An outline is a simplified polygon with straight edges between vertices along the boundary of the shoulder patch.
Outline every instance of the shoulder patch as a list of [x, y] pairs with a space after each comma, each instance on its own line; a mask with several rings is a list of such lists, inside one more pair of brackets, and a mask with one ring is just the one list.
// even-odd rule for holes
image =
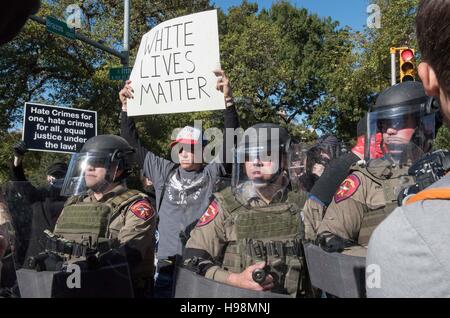
[[197, 227], [201, 227], [208, 224], [209, 223], [214, 220], [218, 213], [219, 212], [218, 203], [214, 200], [209, 206], [206, 211], [199, 220], [196, 226]]
[[155, 213], [154, 214], [154, 209], [146, 199], [142, 199], [138, 201], [131, 205], [130, 210], [135, 216], [145, 221], [151, 218]]
[[343, 201], [347, 199], [353, 195], [359, 187], [361, 183], [359, 178], [355, 174], [351, 174], [342, 182], [334, 197], [335, 203], [338, 203]]

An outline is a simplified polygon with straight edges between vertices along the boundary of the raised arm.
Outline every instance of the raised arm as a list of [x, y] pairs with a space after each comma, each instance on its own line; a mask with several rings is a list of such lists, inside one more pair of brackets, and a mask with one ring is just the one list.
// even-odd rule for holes
[[125, 85], [123, 89], [119, 93], [119, 97], [122, 105], [121, 118], [121, 136], [126, 139], [131, 146], [135, 148], [137, 161], [139, 168], [142, 169], [144, 165], [145, 157], [149, 151], [141, 144], [134, 120], [127, 115], [127, 101], [129, 98], [133, 98], [133, 90], [130, 85], [131, 81], [127, 80]]
[[156, 186], [165, 179], [167, 174], [172, 170], [175, 164], [172, 162], [158, 156], [143, 146], [142, 145], [133, 119], [127, 116], [127, 101], [129, 98], [133, 98], [133, 90], [130, 84], [132, 82], [128, 80], [123, 88], [119, 93], [119, 97], [122, 105], [121, 118], [121, 136], [129, 142], [131, 146], [135, 148], [137, 161], [139, 168], [144, 170], [144, 175], [150, 179]]
[[26, 144], [22, 141], [21, 141], [13, 145], [14, 159], [11, 166], [10, 176], [11, 180], [14, 184], [14, 189], [27, 198], [28, 201], [31, 205], [35, 202], [43, 200], [47, 194], [45, 189], [39, 189], [33, 186], [27, 179], [24, 173], [23, 164], [23, 159], [27, 150]]
[[235, 130], [235, 129], [239, 128], [239, 120], [237, 112], [234, 104], [234, 100], [232, 94], [232, 90], [230, 81], [223, 70], [215, 70], [214, 72], [218, 79], [216, 85], [216, 89], [222, 92], [224, 96], [226, 107], [223, 113], [224, 115], [224, 124], [222, 153], [223, 162], [223, 166], [227, 173], [231, 173], [232, 167], [232, 162], [227, 162], [227, 158], [232, 158], [232, 152], [235, 146], [235, 141], [227, 141], [227, 129]]

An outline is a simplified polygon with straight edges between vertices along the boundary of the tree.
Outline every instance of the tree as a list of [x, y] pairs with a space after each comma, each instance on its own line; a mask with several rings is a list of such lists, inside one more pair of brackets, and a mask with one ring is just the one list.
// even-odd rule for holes
[[[28, 101], [94, 110], [98, 112], [98, 133], [119, 133], [119, 108], [118, 93], [123, 83], [108, 80], [108, 69], [112, 66], [119, 64], [118, 59], [78, 41], [72, 41], [45, 31], [45, 27], [29, 20], [23, 30], [15, 40], [0, 48], [0, 105], [0, 133], [6, 136], [8, 130], [14, 127], [19, 128], [24, 103]], [[130, 56], [135, 57], [142, 36], [153, 26], [167, 19], [186, 14], [205, 10], [211, 8], [208, 0], [163, 0], [157, 1], [133, 0], [130, 21]], [[77, 31], [116, 49], [120, 50], [123, 30], [123, 3], [109, 0], [85, 0], [77, 2], [84, 12], [87, 28]], [[174, 117], [167, 116], [155, 116], [145, 120], [147, 126], [160, 128], [152, 131], [151, 138], [146, 139], [156, 153], [166, 153], [161, 140], [169, 138], [174, 123]], [[39, 16], [50, 15], [65, 21], [63, 14], [67, 6], [75, 2], [69, 0], [43, 1]], [[33, 170], [40, 166], [37, 162], [46, 162], [53, 154], [36, 153], [26, 159], [33, 163]], [[5, 145], [1, 157], [9, 163], [11, 155], [11, 144]], [[1, 179], [6, 180], [7, 171], [2, 168]], [[34, 155], [37, 161], [32, 162]], [[181, 120], [181, 115], [175, 117]]]
[[[230, 73], [236, 95], [244, 97], [239, 108], [240, 120], [247, 126], [257, 122], [264, 121], [280, 123], [288, 127], [301, 122], [306, 126], [311, 123], [315, 113], [321, 111], [324, 98], [328, 93], [327, 85], [329, 74], [334, 72], [338, 64], [349, 50], [350, 39], [348, 29], [339, 29], [337, 23], [328, 18], [322, 19], [304, 9], [296, 8], [286, 1], [275, 2], [270, 9], [259, 12], [257, 5], [244, 1], [240, 6], [231, 8], [227, 16], [222, 15], [220, 30], [221, 53], [224, 67]], [[323, 123], [317, 121], [315, 128], [324, 127]]]
[[333, 124], [338, 135], [347, 139], [355, 135], [357, 122], [375, 101], [378, 94], [390, 86], [390, 47], [407, 46], [417, 48], [414, 30], [415, 9], [417, 6], [418, 0], [402, 0], [396, 1], [376, 0], [372, 3], [379, 5], [381, 12], [381, 28], [366, 28], [362, 33], [356, 32], [352, 33], [351, 49], [342, 58], [328, 83], [328, 94], [320, 111], [316, 115], [315, 122], [328, 121], [327, 127], [332, 130]]

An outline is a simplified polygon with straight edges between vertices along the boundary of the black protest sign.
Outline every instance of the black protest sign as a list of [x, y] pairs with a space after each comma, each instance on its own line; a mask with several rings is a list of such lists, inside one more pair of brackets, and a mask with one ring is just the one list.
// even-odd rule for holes
[[28, 149], [38, 151], [72, 153], [79, 152], [84, 143], [90, 138], [96, 136], [97, 132], [97, 113], [93, 111], [31, 103], [25, 103], [23, 125], [23, 134], [22, 138]]

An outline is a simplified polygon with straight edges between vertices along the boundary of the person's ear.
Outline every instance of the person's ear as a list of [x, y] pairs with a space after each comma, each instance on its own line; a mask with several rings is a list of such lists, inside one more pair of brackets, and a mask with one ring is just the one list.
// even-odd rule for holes
[[419, 64], [418, 69], [419, 77], [421, 78], [426, 94], [429, 96], [439, 97], [440, 93], [440, 87], [437, 79], [436, 74], [432, 67], [426, 62], [423, 62]]

